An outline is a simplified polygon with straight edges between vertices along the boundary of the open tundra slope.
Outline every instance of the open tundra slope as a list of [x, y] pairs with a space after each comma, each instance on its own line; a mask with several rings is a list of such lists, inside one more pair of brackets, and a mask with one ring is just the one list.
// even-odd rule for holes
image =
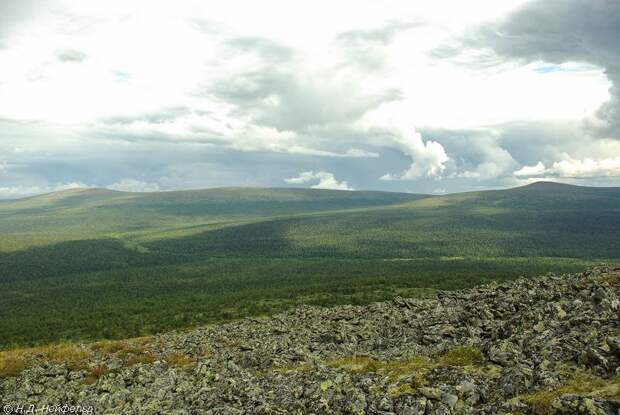
[[391, 205], [417, 200], [428, 196], [401, 193], [272, 188], [217, 188], [215, 189], [144, 193], [121, 192], [104, 189], [74, 189], [17, 200], [7, 200], [0, 202], [0, 232], [10, 240], [0, 241], [0, 250], [16, 249], [58, 241], [94, 238], [154, 229], [166, 229], [233, 220], [237, 221], [275, 216]]
[[[543, 182], [513, 189], [434, 196], [381, 192], [360, 192], [302, 189], [229, 188], [155, 193], [131, 193], [97, 189], [76, 189], [19, 200], [0, 203], [0, 252], [18, 251], [37, 246], [47, 246], [68, 241], [115, 239], [132, 249], [146, 242], [154, 251], [171, 252], [170, 245], [211, 256], [222, 252], [207, 243], [214, 237], [231, 246], [230, 237], [241, 238], [261, 232], [265, 241], [284, 240], [287, 247], [304, 249], [303, 255], [323, 255], [312, 248], [314, 244], [326, 249], [330, 254], [388, 256], [458, 255], [455, 242], [476, 251], [468, 253], [486, 257], [490, 252], [479, 252], [476, 242], [489, 238], [486, 244], [499, 247], [495, 253], [519, 256], [512, 245], [502, 249], [502, 242], [531, 237], [547, 236], [561, 240], [560, 236], [572, 238], [568, 245], [575, 245], [573, 240], [596, 231], [597, 238], [617, 229], [620, 212], [620, 188], [590, 188]], [[588, 253], [581, 256], [609, 257], [605, 250], [592, 255]], [[551, 252], [552, 256], [580, 256], [573, 254]], [[262, 244], [261, 255], [272, 246]], [[269, 255], [282, 255], [280, 250], [272, 250]], [[157, 241], [169, 241], [160, 248]], [[592, 245], [581, 240], [580, 247]], [[543, 244], [530, 247], [538, 251]], [[260, 244], [254, 243], [248, 253]], [[438, 234], [427, 237], [430, 231]], [[530, 251], [520, 256], [531, 256]]]
[[95, 413], [258, 414], [567, 414], [617, 415], [620, 409], [620, 268], [601, 267], [579, 274], [553, 275], [482, 286], [462, 291], [440, 292], [430, 299], [395, 298], [391, 301], [363, 306], [344, 306], [329, 308], [304, 306], [267, 318], [250, 318], [227, 324], [124, 341], [75, 344], [0, 352], [0, 396], [3, 404], [15, 407], [20, 404], [49, 405], [79, 405], [83, 408], [94, 407]]

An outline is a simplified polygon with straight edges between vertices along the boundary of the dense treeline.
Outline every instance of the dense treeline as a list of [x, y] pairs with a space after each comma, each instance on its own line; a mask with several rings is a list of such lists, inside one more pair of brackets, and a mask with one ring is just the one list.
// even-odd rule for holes
[[236, 189], [144, 195], [96, 190], [49, 195], [28, 200], [0, 203], [0, 346], [82, 338], [120, 338], [251, 315], [267, 314], [301, 303], [328, 305], [347, 303], [366, 303], [401, 295], [424, 295], [434, 290], [464, 288], [486, 281], [554, 271], [576, 271], [598, 262], [620, 263], [620, 189], [597, 189], [547, 184], [507, 190], [424, 198], [414, 195], [344, 192], [319, 192], [295, 190]]
[[34, 344], [69, 339], [123, 338], [144, 335], [176, 328], [209, 323], [246, 316], [268, 314], [302, 303], [328, 306], [347, 303], [362, 304], [388, 299], [396, 295], [411, 296], [426, 295], [438, 289], [459, 289], [486, 282], [544, 273], [551, 269], [564, 272], [582, 270], [591, 264], [585, 261], [555, 258], [520, 259], [492, 258], [475, 260], [457, 259], [382, 260], [342, 259], [230, 259], [219, 258], [195, 263], [163, 266], [139, 267], [34, 280], [15, 281], [1, 284], [0, 299], [2, 318], [0, 322], [0, 348], [16, 344]]

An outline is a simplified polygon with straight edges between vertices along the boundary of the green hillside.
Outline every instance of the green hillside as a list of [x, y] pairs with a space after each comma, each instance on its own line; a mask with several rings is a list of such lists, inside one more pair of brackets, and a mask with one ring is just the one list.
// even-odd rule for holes
[[135, 239], [150, 251], [178, 255], [189, 254], [202, 257], [221, 256], [246, 256], [251, 255], [277, 257], [401, 258], [474, 257], [567, 257], [588, 259], [611, 258], [620, 254], [620, 189], [596, 189], [543, 183], [512, 190], [479, 192], [429, 198], [410, 203], [379, 209], [369, 209], [290, 218], [282, 218], [204, 231], [199, 228], [187, 230], [185, 235], [152, 241], [148, 236]]
[[322, 304], [367, 303], [397, 295], [423, 296], [437, 289], [464, 288], [486, 281], [554, 271], [562, 272], [582, 269], [595, 262], [620, 262], [620, 188], [590, 188], [538, 182], [521, 188], [430, 197], [419, 195], [378, 192], [355, 192], [297, 189], [224, 189], [138, 194], [97, 189], [68, 191], [21, 200], [0, 202], [0, 346], [78, 338], [125, 337], [250, 315], [269, 313], [300, 303]]
[[0, 201], [0, 233], [7, 236], [0, 241], [0, 251], [16, 250], [49, 243], [118, 235], [147, 230], [166, 229], [260, 218], [273, 216], [392, 205], [417, 200], [428, 196], [400, 193], [376, 192], [350, 192], [326, 190], [239, 188], [222, 188], [204, 190], [145, 193], [118, 192], [105, 189], [75, 189], [18, 200]]

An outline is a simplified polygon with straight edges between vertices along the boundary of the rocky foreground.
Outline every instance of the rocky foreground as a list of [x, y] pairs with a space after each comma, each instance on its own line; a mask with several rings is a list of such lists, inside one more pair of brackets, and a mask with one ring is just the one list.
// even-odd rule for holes
[[0, 402], [18, 414], [18, 405], [34, 405], [39, 412], [47, 405], [75, 405], [75, 409], [113, 414], [150, 413], [181, 414], [456, 414], [620, 414], [620, 269], [599, 268], [580, 274], [547, 276], [453, 292], [440, 292], [435, 298], [421, 300], [400, 298], [367, 306], [345, 306], [326, 309], [306, 306], [268, 318], [252, 318], [228, 324], [128, 341], [52, 347], [4, 353], [4, 374], [0, 381]]

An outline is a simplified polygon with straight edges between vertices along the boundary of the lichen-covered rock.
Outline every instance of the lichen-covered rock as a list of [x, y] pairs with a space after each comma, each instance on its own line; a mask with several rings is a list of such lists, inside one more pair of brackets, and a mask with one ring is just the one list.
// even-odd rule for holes
[[392, 301], [364, 306], [345, 306], [330, 308], [303, 306], [272, 317], [252, 318], [227, 324], [133, 340], [78, 346], [87, 357], [65, 361], [39, 354], [30, 356], [24, 370], [15, 376], [0, 378], [0, 403], [15, 408], [19, 405], [79, 405], [93, 408], [96, 414], [386, 414], [424, 415], [437, 414], [620, 414], [620, 269], [598, 267], [582, 274], [554, 275], [478, 287], [470, 290], [441, 292], [433, 299], [410, 299], [398, 297]]

